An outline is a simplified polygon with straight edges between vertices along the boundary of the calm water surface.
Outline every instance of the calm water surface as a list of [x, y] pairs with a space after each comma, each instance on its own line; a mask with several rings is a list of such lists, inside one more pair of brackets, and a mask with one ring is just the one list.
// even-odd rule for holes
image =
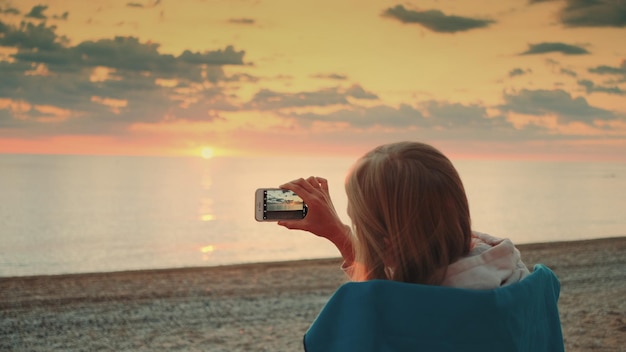
[[[333, 257], [338, 255], [334, 247], [324, 240], [303, 232], [286, 230], [272, 223], [257, 223], [254, 219], [254, 190], [260, 187], [273, 187], [295, 178], [316, 175], [328, 178], [337, 210], [344, 221], [348, 222], [343, 181], [354, 159], [330, 158], [304, 158], [210, 159], [97, 156], [64, 156], [0, 155], [0, 276], [13, 276], [216, 265], [251, 262]], [[626, 163], [600, 163], [460, 160], [455, 163], [464, 181], [470, 202], [475, 229], [511, 239], [517, 243], [557, 241], [626, 235]]]

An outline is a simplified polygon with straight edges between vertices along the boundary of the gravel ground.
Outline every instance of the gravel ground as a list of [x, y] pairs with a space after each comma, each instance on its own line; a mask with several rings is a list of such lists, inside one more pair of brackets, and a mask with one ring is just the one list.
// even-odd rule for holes
[[[302, 337], [307, 328], [332, 293], [345, 279], [338, 259], [253, 264], [218, 267], [31, 277], [0, 278], [0, 351], [301, 351]], [[523, 259], [529, 267], [541, 262], [554, 270], [561, 282], [561, 297], [559, 303], [566, 351], [626, 351], [626, 237], [596, 240], [523, 245], [519, 246]]]

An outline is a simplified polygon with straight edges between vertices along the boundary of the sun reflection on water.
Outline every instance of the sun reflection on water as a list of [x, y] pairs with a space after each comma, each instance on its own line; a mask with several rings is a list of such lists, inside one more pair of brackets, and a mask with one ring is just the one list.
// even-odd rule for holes
[[200, 200], [199, 208], [198, 211], [199, 215], [199, 219], [204, 222], [207, 222], [215, 220], [215, 216], [212, 209], [213, 201], [208, 195], [208, 193], [212, 186], [211, 170], [210, 166], [206, 165], [203, 172], [201, 181], [201, 185], [203, 193], [204, 193]]
[[211, 221], [215, 219], [215, 216], [212, 214], [202, 214], [200, 218], [201, 220], [206, 222]]
[[212, 245], [208, 245], [200, 248], [200, 250], [201, 252], [207, 254], [205, 253], [210, 253], [214, 251], [215, 249], [216, 248]]
[[203, 255], [202, 256], [202, 260], [204, 261], [208, 261], [210, 258], [210, 254], [214, 252], [216, 248], [215, 247], [214, 245], [208, 245], [200, 247], [200, 251]]

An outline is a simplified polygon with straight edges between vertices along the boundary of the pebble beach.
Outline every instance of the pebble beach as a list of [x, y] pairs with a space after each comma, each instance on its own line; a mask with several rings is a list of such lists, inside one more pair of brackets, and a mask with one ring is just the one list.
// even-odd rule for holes
[[[0, 351], [301, 351], [303, 334], [336, 288], [346, 280], [338, 258], [195, 268], [45, 276], [0, 277]], [[519, 245], [523, 260], [530, 268], [537, 263], [545, 264], [557, 274], [561, 283], [559, 306], [566, 351], [626, 351], [626, 237]]]

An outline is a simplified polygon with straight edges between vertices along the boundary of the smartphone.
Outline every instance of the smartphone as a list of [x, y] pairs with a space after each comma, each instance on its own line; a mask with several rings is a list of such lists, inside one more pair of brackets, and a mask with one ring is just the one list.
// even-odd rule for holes
[[255, 219], [258, 221], [268, 221], [291, 220], [303, 219], [307, 213], [307, 206], [299, 196], [292, 191], [278, 188], [262, 188], [255, 191]]

